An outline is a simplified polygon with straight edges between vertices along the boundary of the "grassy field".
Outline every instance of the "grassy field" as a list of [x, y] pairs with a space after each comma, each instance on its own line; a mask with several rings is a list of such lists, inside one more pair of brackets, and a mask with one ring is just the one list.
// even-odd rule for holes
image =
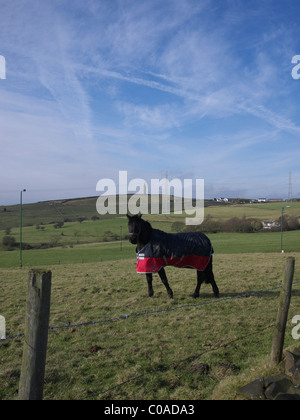
[[[36, 249], [23, 251], [23, 267], [42, 266], [49, 266], [63, 264], [71, 264], [94, 263], [111, 260], [121, 260], [131, 258], [134, 263], [135, 257], [135, 248], [126, 240], [122, 240], [122, 251], [120, 241], [69, 245], [67, 242], [53, 248], [47, 249]], [[281, 243], [281, 236], [280, 232], [266, 233], [261, 233], [246, 234], [234, 233], [227, 233], [209, 234], [211, 240], [216, 254], [261, 253], [269, 253], [276, 252], [280, 253]], [[286, 252], [296, 252], [300, 251], [300, 231], [292, 231], [283, 233], [283, 244]], [[19, 250], [12, 251], [0, 252], [0, 267], [5, 268], [15, 268], [19, 266]], [[90, 225], [92, 226], [95, 222], [85, 222], [85, 226]], [[65, 235], [62, 240], [67, 241], [69, 236]], [[29, 230], [29, 233], [32, 228], [24, 228]]]
[[[61, 220], [63, 215], [70, 217], [80, 215], [90, 217], [94, 214], [95, 199], [83, 199], [81, 200], [67, 200], [62, 203], [40, 203], [24, 206], [24, 217], [23, 242], [35, 247], [52, 246], [47, 249], [34, 249], [23, 252], [24, 266], [92, 262], [97, 262], [108, 260], [130, 258], [134, 251], [126, 239], [127, 229], [127, 216], [116, 216], [112, 215], [95, 221], [87, 220], [80, 223], [76, 221], [64, 223], [62, 228], [55, 229], [54, 224], [49, 222]], [[261, 232], [253, 234], [226, 233], [209, 234], [216, 253], [280, 252], [281, 232]], [[205, 215], [217, 219], [225, 220], [234, 217], [254, 217], [262, 220], [275, 220], [280, 216], [283, 203], [271, 203], [273, 204], [214, 206], [205, 208]], [[18, 206], [10, 206], [5, 213], [0, 207], [0, 225], [10, 226], [9, 235], [19, 241]], [[150, 221], [154, 227], [171, 233], [174, 221], [184, 221], [184, 215], [174, 215], [146, 215], [145, 219]], [[0, 230], [0, 267], [6, 268], [19, 266], [19, 250], [3, 252], [2, 239], [7, 233], [6, 228]], [[287, 252], [300, 251], [300, 231], [284, 232], [284, 248]], [[300, 203], [290, 203], [291, 207], [285, 211], [291, 216], [300, 216]], [[43, 219], [49, 224], [40, 225]], [[121, 253], [120, 248], [121, 237], [123, 242]], [[112, 242], [103, 244], [103, 240]]]
[[[209, 304], [213, 299], [210, 285], [203, 286], [201, 298], [196, 301], [189, 297], [195, 286], [195, 271], [168, 269], [168, 276], [174, 292], [174, 300], [168, 300], [165, 290], [156, 275], [154, 284], [155, 294], [152, 299], [147, 298], [145, 277], [136, 273], [133, 260], [106, 261], [90, 264], [49, 266], [53, 273], [52, 303], [50, 325], [55, 327], [70, 325], [66, 328], [50, 330], [44, 394], [45, 400], [72, 399], [171, 399], [235, 399], [237, 389], [261, 374], [269, 372], [268, 363], [273, 327], [276, 316], [279, 290], [267, 290], [280, 285], [285, 257], [277, 254], [248, 254], [230, 255], [220, 254], [215, 256], [215, 276], [221, 292], [221, 298], [235, 297], [240, 294], [260, 290], [266, 290], [253, 296]], [[8, 269], [0, 268], [1, 313], [6, 319], [8, 336], [23, 332], [26, 296], [27, 270]], [[0, 343], [0, 399], [16, 399], [23, 345], [23, 337]], [[81, 327], [72, 325], [93, 321], [100, 321], [146, 311], [150, 314]], [[300, 313], [300, 286], [295, 285], [290, 313], [290, 317]], [[289, 321], [286, 336], [286, 347], [296, 343], [291, 336], [292, 325]], [[300, 274], [296, 271], [295, 281], [300, 281]], [[178, 307], [202, 303], [208, 305]], [[292, 253], [298, 261], [300, 253]]]
[[[296, 259], [295, 283], [300, 281], [300, 275], [297, 266], [300, 255], [299, 231], [283, 232], [285, 255], [280, 254], [280, 233], [257, 233], [251, 234], [219, 233], [210, 235], [215, 251], [214, 264], [215, 275], [221, 294], [219, 302], [215, 304], [210, 285], [203, 285], [200, 299], [193, 300], [190, 296], [196, 285], [196, 271], [170, 268], [167, 273], [174, 292], [174, 299], [170, 301], [157, 275], [154, 282], [155, 296], [148, 299], [145, 277], [135, 272], [135, 248], [126, 241], [121, 241], [102, 242], [104, 236], [124, 236], [127, 231], [126, 217], [107, 218], [95, 221], [68, 222], [60, 229], [53, 229], [53, 206], [41, 202], [39, 209], [33, 206], [27, 220], [33, 226], [24, 226], [23, 240], [33, 245], [57, 241], [55, 248], [23, 250], [23, 270], [19, 269], [19, 251], [0, 251], [0, 312], [6, 319], [8, 337], [23, 332], [26, 300], [27, 274], [31, 267], [41, 267], [53, 270], [53, 281], [50, 326], [69, 326], [49, 331], [49, 337], [44, 396], [46, 400], [71, 399], [143, 399], [174, 400], [237, 399], [237, 389], [261, 375], [268, 375], [271, 371], [268, 364], [274, 322], [276, 318], [279, 289], [268, 290], [280, 286], [286, 255], [294, 255]], [[16, 399], [24, 338], [16, 338], [0, 343], [0, 400]], [[280, 216], [282, 203], [269, 205], [209, 207], [205, 210], [215, 218], [258, 217], [262, 220], [274, 220]], [[11, 224], [13, 214], [16, 219], [19, 209], [15, 206], [4, 211], [0, 207], [0, 243], [8, 223], [11, 228], [10, 235], [18, 237], [18, 222]], [[69, 202], [57, 204], [61, 213], [85, 216], [85, 210], [91, 216], [93, 202], [80, 201], [75, 203]], [[183, 216], [149, 216], [154, 227], [169, 231], [174, 220], [182, 220]], [[300, 314], [300, 284], [295, 284], [289, 317]], [[285, 346], [296, 345], [291, 336], [292, 324], [288, 322]], [[43, 220], [36, 216], [44, 210], [44, 230], [35, 228]], [[260, 290], [264, 291], [244, 298], [235, 298], [239, 295]], [[299, 203], [295, 203], [292, 211], [295, 216], [300, 214]], [[131, 314], [144, 314], [117, 320], [112, 319]], [[83, 326], [77, 325], [92, 321], [97, 324]]]
[[[77, 222], [78, 218], [86, 217], [89, 221], [93, 217], [99, 217], [99, 215], [96, 210], [96, 197], [69, 200], [61, 200], [29, 204], [23, 204], [23, 226], [47, 225], [58, 221], [69, 220]], [[282, 207], [291, 206], [285, 211], [287, 215], [300, 217], [300, 202], [288, 202], [234, 205], [217, 205], [212, 201], [205, 201], [205, 218], [209, 215], [215, 219], [219, 219], [226, 220], [233, 217], [253, 217], [262, 220], [277, 220], [281, 215], [281, 211]], [[19, 227], [20, 219], [20, 205], [12, 206], [0, 206], [0, 231], [8, 227], [13, 228]], [[146, 215], [149, 220], [171, 223], [178, 220], [183, 220], [184, 215], [170, 215]], [[108, 214], [104, 216], [101, 216], [101, 220], [107, 223], [109, 219], [115, 219], [116, 216]]]
[[215, 219], [220, 219], [224, 220], [229, 219], [233, 217], [251, 217], [256, 218], [262, 221], [273, 220], [277, 220], [281, 215], [281, 209], [287, 205], [291, 207], [285, 209], [285, 214], [292, 216], [296, 216], [300, 217], [300, 203], [298, 202], [287, 203], [283, 202], [278, 203], [272, 203], [250, 204], [227, 206], [222, 206], [210, 207], [205, 209], [205, 216], [210, 215]]
[[[26, 226], [40, 224], [46, 224], [63, 220], [67, 218], [70, 219], [76, 219], [80, 217], [85, 217], [90, 218], [94, 216], [98, 216], [96, 209], [96, 197], [91, 198], [87, 198], [72, 200], [60, 200], [27, 204], [23, 204], [23, 225]], [[20, 205], [13, 205], [11, 206], [0, 206], [0, 229], [4, 229], [7, 227], [15, 227], [19, 226], [20, 218]], [[26, 201], [26, 197], [24, 195], [24, 201]]]

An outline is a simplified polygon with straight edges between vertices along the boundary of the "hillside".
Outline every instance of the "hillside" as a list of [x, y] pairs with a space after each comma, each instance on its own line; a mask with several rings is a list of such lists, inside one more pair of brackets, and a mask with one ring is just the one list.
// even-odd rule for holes
[[[75, 222], [82, 218], [90, 220], [94, 217], [99, 217], [96, 208], [96, 204], [98, 197], [84, 197], [86, 198], [65, 199], [41, 202], [30, 204], [23, 204], [23, 226], [30, 226], [38, 224], [42, 224], [46, 225], [60, 221], [71, 222]], [[13, 205], [11, 206], [0, 206], [0, 230], [4, 230], [8, 227], [12, 228], [20, 226], [20, 205]], [[229, 204], [223, 205], [212, 200], [205, 200], [205, 207], [212, 206], [218, 206], [222, 205], [223, 209], [226, 206], [232, 207]], [[101, 216], [101, 219], [111, 219], [116, 217], [116, 215], [106, 214], [108, 215]], [[174, 210], [173, 197], [171, 197], [171, 212]], [[119, 197], [118, 195], [116, 200], [117, 208], [117, 213], [118, 215]], [[150, 213], [150, 196], [149, 199], [149, 204], [148, 213]], [[161, 209], [161, 203], [162, 199], [160, 195], [159, 200]], [[132, 195], [128, 195], [129, 200]]]
[[[96, 206], [96, 201], [97, 197], [91, 197], [85, 198], [60, 200], [40, 202], [32, 204], [23, 204], [23, 226], [30, 226], [38, 224], [42, 224], [46, 225], [52, 223], [64, 220], [74, 221], [81, 217], [90, 218], [97, 215]], [[20, 222], [20, 205], [14, 205], [12, 206], [0, 206], [0, 230], [6, 229], [8, 227], [14, 228], [19, 226]]]
[[[96, 209], [96, 204], [98, 197], [84, 197], [86, 198], [66, 199], [41, 202], [30, 204], [23, 204], [23, 226], [46, 225], [62, 221], [67, 222], [76, 222], [84, 220], [92, 220], [92, 218], [111, 219], [118, 217], [118, 207], [119, 197], [117, 197], [117, 215], [112, 215], [108, 214], [100, 217]], [[241, 204], [219, 203], [212, 200], [205, 200], [205, 217], [209, 216], [215, 219], [222, 220], [226, 220], [235, 217], [250, 217], [257, 218], [262, 221], [267, 220], [274, 220], [279, 218], [281, 214], [281, 208], [289, 203], [291, 207], [285, 212], [290, 216], [295, 216], [300, 217], [300, 202], [286, 203]], [[13, 205], [11, 206], [0, 206], [0, 231], [9, 228], [20, 227], [20, 205]], [[185, 216], [176, 215], [172, 214], [174, 204], [171, 196], [171, 214], [173, 221], [182, 220]], [[166, 216], [154, 215], [150, 215], [150, 205], [148, 211], [150, 220], [166, 220]], [[161, 205], [161, 196], [160, 198], [160, 207]], [[129, 194], [128, 199], [131, 199]]]
[[[67, 200], [52, 201], [23, 205], [23, 263], [27, 266], [49, 264], [92, 262], [107, 260], [130, 258], [134, 255], [134, 250], [128, 242], [127, 219], [125, 215], [110, 215], [100, 216], [96, 210], [96, 197]], [[269, 232], [263, 231], [252, 234], [240, 231], [222, 231], [206, 230], [208, 219], [212, 225], [223, 223], [232, 218], [256, 218], [261, 221], [268, 220], [277, 220], [281, 215], [282, 203], [264, 204], [225, 205], [213, 206], [214, 202], [207, 201], [205, 211], [206, 222], [200, 226], [201, 230], [205, 231], [212, 240], [216, 253], [275, 252], [280, 251], [281, 239], [280, 232]], [[19, 265], [20, 206], [1, 206], [0, 211], [0, 267], [15, 267]], [[168, 232], [176, 231], [177, 226], [184, 227], [185, 214], [179, 215], [152, 215], [148, 214], [143, 217], [150, 221], [153, 227]], [[286, 252], [299, 252], [299, 230], [284, 232], [283, 243]], [[300, 211], [300, 203], [292, 203], [291, 208], [285, 210], [289, 216], [299, 217]], [[6, 237], [14, 241], [12, 245], [3, 243]]]

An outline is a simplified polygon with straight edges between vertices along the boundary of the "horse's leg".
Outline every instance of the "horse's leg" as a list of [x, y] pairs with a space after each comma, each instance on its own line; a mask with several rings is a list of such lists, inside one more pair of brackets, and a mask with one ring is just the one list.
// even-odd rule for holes
[[208, 265], [205, 271], [206, 279], [207, 279], [207, 283], [209, 283], [211, 284], [213, 289], [214, 295], [217, 298], [219, 298], [219, 290], [217, 284], [216, 284], [213, 272], [213, 258], [212, 256], [210, 262]]
[[151, 297], [155, 294], [154, 293], [152, 285], [153, 275], [151, 273], [147, 273], [146, 276], [147, 281], [148, 285], [148, 296]]
[[197, 285], [194, 294], [192, 294], [193, 299], [194, 298], [198, 298], [200, 294], [200, 288], [202, 284], [205, 280], [205, 276], [203, 271], [198, 271], [197, 269]]
[[173, 297], [173, 292], [169, 285], [168, 281], [164, 268], [161, 268], [161, 269], [158, 274], [159, 274], [160, 277], [162, 282], [164, 285], [166, 287], [169, 298], [172, 299]]

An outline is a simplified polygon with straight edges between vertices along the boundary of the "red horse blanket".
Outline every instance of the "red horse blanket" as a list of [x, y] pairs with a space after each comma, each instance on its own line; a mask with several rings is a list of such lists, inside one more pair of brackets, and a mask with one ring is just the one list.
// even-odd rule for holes
[[137, 273], [157, 273], [162, 268], [168, 266], [174, 266], [180, 268], [193, 268], [201, 271], [205, 270], [214, 252], [210, 241], [204, 233], [196, 232], [188, 233], [168, 234], [159, 230], [153, 229], [150, 240], [137, 254]]

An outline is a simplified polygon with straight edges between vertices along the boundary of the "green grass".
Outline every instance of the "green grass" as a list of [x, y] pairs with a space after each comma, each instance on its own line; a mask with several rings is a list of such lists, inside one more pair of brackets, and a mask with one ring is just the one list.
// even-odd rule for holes
[[[269, 374], [268, 363], [273, 327], [276, 318], [279, 290], [268, 291], [247, 298], [228, 300], [215, 304], [209, 304], [213, 299], [211, 287], [203, 284], [200, 299], [196, 301], [189, 297], [195, 286], [195, 271], [170, 268], [167, 272], [174, 294], [174, 300], [168, 300], [166, 292], [157, 275], [154, 281], [155, 296], [148, 299], [145, 276], [135, 272], [135, 247], [123, 240], [121, 252], [119, 241], [101, 243], [108, 230], [114, 235], [127, 233], [127, 217], [107, 217], [95, 222], [90, 221], [65, 223], [63, 229], [54, 229], [52, 224], [46, 224], [43, 231], [35, 228], [35, 224], [61, 220], [61, 214], [93, 217], [95, 201], [91, 200], [68, 201], [58, 204], [56, 209], [48, 203], [24, 206], [23, 241], [35, 245], [58, 239], [58, 247], [23, 251], [23, 270], [19, 269], [19, 251], [0, 251], [0, 312], [6, 319], [8, 336], [23, 332], [27, 290], [27, 272], [33, 267], [52, 269], [53, 276], [50, 325], [57, 326], [109, 319], [129, 314], [152, 312], [147, 315], [82, 327], [71, 327], [50, 331], [48, 349], [44, 396], [46, 400], [71, 399], [143, 399], [174, 400], [235, 399], [237, 389], [261, 375]], [[247, 234], [219, 233], [209, 235], [215, 248], [214, 267], [215, 276], [223, 298], [257, 290], [266, 290], [280, 285], [285, 259], [280, 252], [280, 233], [263, 233]], [[0, 400], [16, 399], [24, 338], [19, 338], [0, 343]], [[204, 212], [215, 218], [257, 217], [263, 220], [279, 219], [282, 203], [272, 204], [210, 207]], [[8, 225], [12, 228], [10, 235], [15, 236], [18, 242], [18, 205], [0, 209], [0, 244]], [[287, 253], [296, 257], [295, 281], [300, 281], [300, 275], [297, 266], [300, 255], [300, 231], [284, 232], [284, 248]], [[170, 231], [173, 221], [182, 220], [184, 216], [145, 215], [155, 228]], [[290, 312], [291, 317], [300, 313], [300, 286], [295, 284]], [[285, 345], [290, 346], [296, 343], [291, 337], [292, 324], [288, 323]], [[300, 203], [292, 203], [293, 208], [286, 211], [291, 215], [300, 215]], [[196, 303], [209, 303], [204, 306], [186, 306], [180, 309], [163, 311]], [[201, 370], [203, 362], [211, 368], [205, 375]]]
[[[116, 241], [112, 243], [102, 243], [104, 237], [115, 240], [127, 235], [127, 216], [111, 216], [97, 221], [71, 222], [65, 223], [63, 227], [55, 230], [53, 224], [43, 225], [41, 229], [36, 229], [36, 225], [23, 227], [23, 242], [36, 246], [52, 243], [58, 245], [53, 248], [47, 249], [35, 249], [23, 252], [24, 265], [29, 267], [33, 265], [47, 265], [89, 262], [97, 262], [116, 259], [134, 258], [134, 247], [130, 246], [127, 240], [123, 240], [123, 249], [120, 253], [120, 242]], [[259, 252], [280, 252], [281, 232], [261, 232], [252, 234], [228, 233], [209, 234], [213, 244], [216, 254]], [[281, 211], [282, 203], [233, 206], [220, 206], [206, 208], [206, 215], [211, 214], [213, 218], [243, 217], [245, 215], [270, 220], [275, 219]], [[171, 233], [173, 221], [184, 219], [184, 215], [179, 216], [169, 215], [148, 215], [144, 218], [150, 221], [154, 227]], [[19, 250], [5, 252], [1, 250], [2, 239], [6, 234], [5, 230], [0, 231], [0, 268], [19, 267]], [[285, 252], [300, 251], [300, 231], [290, 231], [283, 234]], [[76, 200], [65, 203], [62, 211], [68, 213], [65, 209], [69, 205], [68, 211], [80, 214], [80, 204], [87, 206], [91, 210], [93, 199], [89, 200]], [[35, 215], [43, 209], [53, 213], [53, 206], [42, 203], [44, 207], [31, 205]], [[300, 215], [300, 203], [290, 203], [293, 207], [287, 210], [294, 215]], [[19, 240], [19, 226], [12, 228], [9, 234]], [[7, 213], [0, 213], [2, 217]]]
[[[106, 243], [96, 244], [77, 245], [72, 248], [60, 248], [60, 247], [43, 250], [33, 250], [23, 251], [23, 266], [26, 267], [51, 265], [70, 264], [94, 263], [118, 259], [135, 258], [135, 249], [127, 243], [123, 245], [123, 250], [120, 252], [120, 243]], [[19, 266], [19, 251], [0, 252], [0, 267], [10, 268]]]
[[[37, 224], [43, 224], [47, 225], [51, 223], [68, 219], [75, 221], [80, 217], [85, 217], [89, 220], [94, 216], [99, 216], [96, 210], [96, 203], [97, 197], [68, 200], [60, 200], [27, 204], [23, 204], [23, 226], [34, 226]], [[300, 202], [286, 203], [288, 202], [254, 204], [232, 205], [217, 205], [212, 201], [205, 201], [205, 216], [211, 215], [213, 218], [225, 220], [234, 217], [252, 217], [260, 219], [261, 221], [268, 220], [277, 220], [281, 215], [281, 208], [288, 205], [291, 207], [285, 211], [287, 215], [300, 217]], [[0, 230], [4, 230], [8, 227], [12, 228], [19, 227], [20, 221], [20, 205], [12, 206], [0, 206]], [[169, 222], [179, 220], [183, 220], [185, 216], [175, 215], [164, 216], [162, 215], [148, 215], [149, 220], [157, 220]], [[101, 216], [101, 220], [106, 221], [120, 216], [110, 215]]]
[[[95, 198], [89, 199], [65, 200], [58, 202], [48, 202], [25, 205], [23, 213], [24, 217], [23, 242], [39, 248], [42, 244], [53, 244], [54, 248], [44, 250], [36, 249], [23, 252], [25, 266], [51, 264], [94, 262], [112, 259], [122, 259], [130, 257], [130, 247], [125, 239], [122, 253], [119, 252], [120, 242], [105, 246], [101, 242], [105, 239], [116, 241], [127, 234], [127, 216], [109, 215], [96, 221], [87, 220], [82, 223], [76, 222], [66, 222], [62, 228], [54, 229], [54, 225], [48, 222], [61, 220], [65, 217], [85, 216], [90, 218], [95, 214]], [[228, 234], [222, 233], [209, 235], [213, 243], [216, 253], [275, 252], [280, 251], [280, 233], [269, 233], [264, 232], [252, 234]], [[281, 213], [281, 208], [285, 203], [274, 203], [270, 204], [248, 205], [213, 206], [205, 208], [205, 216], [211, 215], [215, 219], [221, 219], [225, 220], [232, 217], [255, 217], [264, 220], [278, 219]], [[0, 267], [17, 267], [19, 263], [19, 250], [3, 252], [2, 239], [7, 234], [5, 230], [9, 225], [11, 229], [9, 235], [19, 241], [19, 206], [9, 206], [4, 213], [4, 207], [0, 207], [0, 250]], [[174, 215], [146, 215], [145, 219], [150, 221], [154, 227], [168, 232], [172, 232], [172, 224], [176, 221], [184, 221], [184, 215]], [[292, 232], [284, 232], [284, 249], [289, 252], [300, 250], [299, 231]], [[291, 208], [286, 211], [289, 215], [300, 216], [300, 203], [290, 203]], [[42, 229], [37, 229], [35, 226], [45, 221], [49, 224], [40, 225]]]
[[205, 216], [210, 215], [215, 219], [220, 219], [225, 220], [234, 217], [243, 218], [241, 217], [256, 218], [262, 221], [277, 220], [281, 215], [282, 208], [288, 205], [291, 207], [285, 209], [285, 214], [289, 216], [296, 216], [300, 217], [300, 202], [295, 202], [289, 203], [285, 202], [279, 203], [246, 204], [242, 205], [222, 206], [210, 207], [205, 209]]
[[[64, 244], [62, 246], [48, 249], [27, 250], [23, 251], [23, 267], [65, 264], [97, 263], [103, 261], [119, 260], [131, 258], [134, 263], [135, 257], [135, 247], [126, 240], [122, 244], [122, 252], [120, 242], [98, 243], [82, 244], [71, 246]], [[276, 252], [280, 253], [281, 239], [280, 231], [271, 233], [256, 233], [250, 234], [228, 233], [209, 234], [216, 255], [221, 254], [254, 253], [267, 253]], [[299, 231], [292, 231], [283, 233], [283, 244], [286, 252], [299, 252], [300, 248]], [[0, 252], [0, 267], [5, 268], [15, 268], [19, 266], [19, 250], [15, 251], [4, 251]], [[94, 222], [86, 223], [86, 227], [89, 223], [92, 226]], [[67, 235], [62, 238], [67, 241]]]
[[[26, 226], [40, 224], [48, 224], [52, 222], [62, 221], [66, 218], [72, 219], [76, 219], [79, 217], [85, 217], [90, 218], [94, 216], [98, 216], [96, 209], [96, 198], [83, 198], [85, 199], [69, 200], [60, 200], [27, 204], [23, 204], [23, 225]], [[0, 206], [0, 229], [4, 229], [7, 227], [11, 227], [11, 228], [19, 226], [20, 218], [20, 205], [14, 205], [12, 206]], [[26, 201], [25, 195], [23, 196], [24, 203]]]
[[[127, 232], [127, 221], [124, 217], [97, 221], [86, 221], [82, 223], [74, 222], [65, 223], [63, 227], [55, 229], [53, 224], [45, 225], [38, 229], [34, 226], [23, 228], [23, 241], [33, 246], [44, 243], [50, 243], [56, 240], [60, 246], [91, 243], [102, 242], [104, 236], [108, 237], [110, 240], [111, 234], [116, 236], [119, 240], [122, 226], [123, 237]], [[14, 236], [18, 242], [19, 238], [19, 227], [11, 229], [9, 236]], [[2, 239], [6, 234], [4, 230], [0, 232], [0, 243]]]
[[[268, 363], [273, 327], [276, 317], [279, 290], [269, 291], [243, 299], [228, 300], [215, 304], [195, 307], [191, 306], [165, 312], [155, 313], [155, 311], [200, 303], [210, 303], [213, 299], [210, 285], [203, 285], [200, 299], [196, 301], [189, 297], [195, 286], [195, 271], [169, 269], [168, 274], [174, 293], [174, 300], [170, 301], [162, 284], [156, 275], [154, 283], [155, 296], [148, 299], [145, 276], [137, 274], [132, 259], [93, 263], [46, 266], [53, 272], [50, 325], [57, 326], [109, 319], [124, 315], [148, 311], [152, 314], [82, 327], [71, 327], [49, 331], [49, 337], [44, 396], [46, 400], [68, 399], [73, 400], [89, 398], [113, 400], [126, 399], [189, 400], [222, 399], [235, 399], [237, 389], [264, 372]], [[257, 290], [266, 290], [280, 285], [285, 259], [284, 255], [271, 254], [219, 254], [215, 256], [215, 274], [222, 298]], [[27, 279], [27, 270], [0, 268], [1, 314], [6, 317], [8, 336], [24, 331]], [[16, 399], [24, 338], [6, 341], [0, 344], [0, 400]], [[295, 285], [290, 312], [290, 317], [300, 313], [300, 285]], [[285, 346], [296, 344], [291, 336], [292, 324], [288, 323]], [[210, 370], [205, 374], [200, 371], [202, 363], [209, 364]], [[300, 281], [300, 273], [296, 270], [295, 281]], [[298, 262], [299, 252], [293, 254]]]

